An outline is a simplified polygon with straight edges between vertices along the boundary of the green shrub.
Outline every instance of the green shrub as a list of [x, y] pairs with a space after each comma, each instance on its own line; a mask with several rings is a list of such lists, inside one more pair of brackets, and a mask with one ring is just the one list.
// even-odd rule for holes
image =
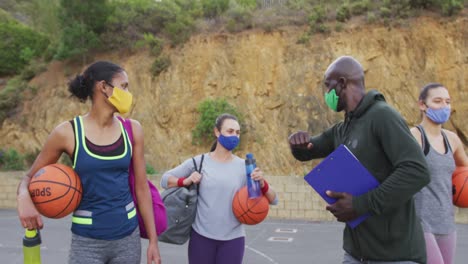
[[33, 163], [39, 154], [40, 152], [37, 148], [35, 151], [29, 152], [24, 155], [24, 160], [26, 164], [26, 166], [30, 167]]
[[286, 7], [292, 10], [294, 10], [298, 11], [307, 9], [310, 5], [310, 2], [309, 2], [305, 0], [289, 0], [287, 1], [286, 2]]
[[29, 62], [32, 58], [40, 56], [45, 49], [47, 48], [48, 42], [47, 38], [43, 35], [17, 22], [7, 22], [5, 23], [0, 23], [0, 69], [0, 75], [15, 74], [20, 72]]
[[381, 7], [380, 10], [380, 16], [384, 18], [387, 18], [391, 17], [392, 14], [390, 9], [387, 7]]
[[5, 9], [0, 8], [0, 23], [6, 23], [15, 21], [15, 20], [9, 13], [4, 10]]
[[60, 60], [71, 58], [78, 58], [80, 57], [84, 59], [88, 53], [93, 49], [99, 46], [100, 42], [98, 34], [90, 29], [87, 25], [78, 23], [76, 23], [63, 28], [61, 38], [56, 51], [54, 58]]
[[213, 139], [213, 131], [215, 124], [216, 119], [220, 114], [227, 113], [231, 114], [237, 117], [241, 126], [242, 126], [243, 122], [243, 117], [239, 111], [232, 105], [227, 102], [226, 99], [208, 99], [203, 101], [198, 105], [197, 112], [200, 114], [198, 122], [194, 130], [192, 130], [192, 143], [197, 144], [206, 143]]
[[229, 7], [229, 0], [201, 0], [201, 2], [203, 10], [203, 15], [208, 18], [215, 18], [217, 17], [226, 11]]
[[412, 8], [426, 8], [431, 7], [429, 6], [436, 4], [434, 3], [441, 0], [410, 0], [410, 3], [409, 3]]
[[169, 68], [171, 64], [171, 62], [170, 58], [166, 56], [161, 56], [163, 57], [158, 57], [153, 63], [151, 68], [151, 72], [153, 75], [154, 76], [159, 76], [159, 74]]
[[315, 32], [322, 33], [329, 33], [331, 32], [330, 27], [325, 24], [321, 23], [322, 24], [319, 24], [314, 28]]
[[104, 32], [107, 19], [112, 13], [112, 9], [106, 0], [61, 0], [58, 9], [59, 24], [61, 29], [57, 53], [55, 59], [64, 59], [81, 57], [83, 63], [86, 63], [87, 54], [95, 48], [99, 47], [101, 43], [99, 37], [102, 32]]
[[4, 151], [0, 151], [0, 163], [1, 169], [5, 171], [18, 170], [25, 170], [24, 157], [14, 149], [9, 149]]
[[309, 16], [309, 18], [308, 19], [310, 24], [314, 24], [324, 22], [326, 19], [326, 11], [324, 7], [319, 5], [313, 8], [313, 10]]
[[252, 22], [253, 16], [252, 11], [245, 7], [239, 5], [235, 5], [227, 12], [226, 16], [228, 17], [228, 22], [227, 27], [228, 31], [233, 32], [238, 32], [252, 27]]
[[405, 18], [409, 17], [411, 9], [411, 0], [384, 0], [383, 3], [383, 7], [387, 8], [390, 10], [391, 16], [396, 17]]
[[375, 23], [377, 20], [377, 18], [375, 14], [376, 13], [370, 12], [367, 13], [366, 21], [369, 23]]
[[192, 18], [188, 16], [182, 16], [176, 20], [169, 22], [165, 25], [164, 32], [169, 38], [171, 41], [171, 45], [174, 46], [184, 43], [189, 39], [194, 29], [194, 22]]
[[335, 30], [336, 32], [340, 32], [342, 31], [344, 26], [343, 27], [343, 23], [337, 22], [335, 25]]
[[257, 1], [255, 0], [236, 0], [237, 3], [241, 6], [246, 8], [250, 10], [254, 10], [257, 6]]
[[370, 6], [370, 4], [369, 0], [363, 0], [355, 2], [354, 2], [350, 4], [351, 13], [354, 15], [360, 15], [369, 10]]
[[200, 1], [186, 0], [165, 1], [143, 0], [115, 0], [110, 3], [113, 10], [113, 16], [109, 17], [105, 33], [100, 37], [106, 47], [117, 48], [134, 48], [134, 43], [144, 38], [143, 34], [151, 34], [161, 39], [165, 37], [169, 39], [172, 45], [177, 45], [185, 42], [193, 32], [195, 27], [195, 19], [203, 17], [202, 3]]
[[309, 23], [310, 31], [311, 33], [315, 33], [319, 32], [322, 33], [326, 33], [330, 31], [328, 27], [324, 23], [327, 19], [326, 12], [325, 8], [322, 6], [315, 6], [313, 9], [312, 13], [310, 14], [308, 19]]
[[311, 38], [310, 34], [306, 32], [307, 33], [302, 34], [296, 42], [296, 44], [309, 44], [310, 42], [310, 38]]
[[143, 46], [147, 46], [150, 50], [151, 55], [158, 57], [161, 53], [163, 49], [164, 42], [161, 38], [157, 37], [151, 33], [144, 33], [143, 36], [143, 40], [139, 40], [135, 45], [137, 47]]
[[146, 174], [151, 175], [153, 175], [157, 173], [157, 172], [154, 168], [154, 167], [147, 163], [146, 164]]
[[463, 10], [464, 5], [463, 0], [440, 0], [441, 3], [440, 3], [442, 11], [443, 14], [447, 16], [451, 16], [456, 14]]
[[14, 111], [15, 108], [20, 104], [22, 97], [22, 93], [24, 90], [29, 88], [27, 82], [23, 80], [20, 76], [16, 76], [8, 81], [5, 88], [2, 90], [0, 90], [0, 126], [6, 118], [10, 116]]
[[20, 78], [26, 81], [28, 81], [35, 77], [38, 74], [47, 70], [47, 67], [45, 63], [40, 60], [31, 60], [29, 64], [24, 68], [23, 69], [20, 74]]
[[265, 32], [266, 33], [272, 33], [274, 30], [275, 26], [269, 23], [265, 23], [267, 24], [262, 24], [261, 27]]
[[341, 21], [339, 22], [344, 22], [350, 19], [351, 15], [349, 7], [347, 4], [342, 4], [338, 9], [336, 15], [336, 20]]

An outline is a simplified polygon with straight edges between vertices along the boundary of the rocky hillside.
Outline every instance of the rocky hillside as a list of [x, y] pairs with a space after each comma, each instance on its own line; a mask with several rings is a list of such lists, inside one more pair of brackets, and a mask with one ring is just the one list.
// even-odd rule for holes
[[[244, 156], [247, 151], [256, 154], [258, 163], [268, 174], [283, 175], [296, 174], [301, 175], [311, 167], [310, 163], [302, 164], [293, 159], [288, 149], [287, 136], [292, 132], [298, 130], [320, 131], [342, 118], [342, 114], [334, 114], [325, 106], [322, 92], [319, 88], [324, 71], [330, 62], [340, 55], [352, 55], [361, 61], [366, 71], [366, 85], [368, 89], [375, 88], [384, 93], [388, 101], [399, 110], [411, 126], [419, 122], [419, 113], [416, 107], [417, 96], [420, 88], [428, 82], [441, 82], [447, 86], [453, 99], [453, 115], [447, 129], [458, 129], [460, 136], [468, 136], [467, 112], [468, 108], [468, 17], [461, 16], [455, 19], [442, 20], [425, 17], [414, 20], [399, 28], [389, 28], [382, 26], [347, 25], [342, 32], [326, 35], [314, 35], [307, 45], [295, 44], [305, 30], [301, 28], [290, 28], [271, 33], [252, 31], [234, 34], [196, 35], [182, 47], [164, 50], [171, 57], [172, 65], [158, 77], [153, 78], [149, 70], [154, 59], [145, 52], [130, 55], [118, 54], [101, 54], [96, 58], [111, 60], [121, 64], [128, 71], [132, 91], [136, 99], [135, 106], [130, 117], [140, 120], [145, 130], [146, 159], [159, 171], [164, 171], [195, 154], [208, 150], [209, 146], [195, 146], [191, 144], [191, 130], [195, 127], [198, 117], [196, 110], [197, 104], [206, 98], [224, 97], [246, 115], [246, 124], [237, 155]], [[51, 130], [59, 123], [76, 115], [85, 113], [87, 106], [70, 99], [66, 87], [66, 80], [83, 69], [54, 61], [47, 70], [29, 83], [39, 89], [34, 99], [26, 102], [18, 115], [5, 121], [0, 129], [0, 147], [11, 147], [24, 152], [40, 148]]]

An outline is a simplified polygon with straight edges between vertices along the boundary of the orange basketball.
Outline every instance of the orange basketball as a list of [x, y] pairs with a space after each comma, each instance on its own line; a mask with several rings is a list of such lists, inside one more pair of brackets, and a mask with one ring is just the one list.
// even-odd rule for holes
[[468, 167], [457, 167], [453, 174], [452, 173], [453, 195], [453, 202], [456, 206], [464, 208], [468, 208]]
[[452, 179], [459, 174], [468, 171], [468, 166], [458, 166], [460, 167], [456, 167], [456, 168], [452, 175]]
[[66, 216], [75, 210], [80, 203], [82, 195], [82, 185], [79, 177], [73, 169], [63, 164], [52, 164], [44, 167], [37, 171], [30, 181], [29, 190], [31, 197], [38, 211], [43, 215], [50, 218], [61, 218]]
[[269, 204], [268, 199], [264, 196], [257, 198], [253, 199], [249, 199], [248, 196], [247, 187], [243, 187], [235, 194], [232, 205], [232, 209], [234, 214], [239, 221], [244, 224], [250, 225], [254, 225], [259, 223], [263, 221], [266, 217], [268, 213], [269, 209]]

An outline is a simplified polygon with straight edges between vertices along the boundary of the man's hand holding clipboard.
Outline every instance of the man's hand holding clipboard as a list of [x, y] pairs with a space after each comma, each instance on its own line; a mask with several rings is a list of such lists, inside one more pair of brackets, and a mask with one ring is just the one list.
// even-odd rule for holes
[[336, 192], [328, 190], [326, 193], [329, 197], [337, 199], [337, 201], [330, 205], [326, 206], [326, 210], [330, 211], [337, 219], [338, 221], [342, 222], [346, 222], [351, 221], [357, 218], [358, 216], [352, 205], [352, 195], [348, 193], [344, 192]]
[[[325, 209], [329, 211], [341, 222], [346, 222], [353, 228], [366, 219], [370, 214], [359, 216], [354, 209], [352, 203], [353, 195], [360, 195], [369, 191], [375, 188], [379, 185], [378, 181], [374, 178], [345, 145], [341, 145], [310, 172], [304, 178], [318, 193], [329, 205]], [[300, 131], [293, 134], [289, 137], [289, 143], [292, 148], [305, 150], [314, 148], [310, 140], [309, 132]]]

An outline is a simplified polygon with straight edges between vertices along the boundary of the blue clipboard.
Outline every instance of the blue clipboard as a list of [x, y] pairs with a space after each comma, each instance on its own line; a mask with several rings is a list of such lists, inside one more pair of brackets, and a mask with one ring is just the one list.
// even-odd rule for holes
[[[329, 190], [337, 192], [346, 192], [351, 194], [354, 196], [358, 196], [368, 192], [375, 188], [380, 184], [359, 161], [349, 149], [345, 145], [341, 145], [328, 156], [313, 169], [304, 177], [305, 181], [329, 204], [336, 203], [337, 199], [329, 197], [325, 192]], [[352, 228], [354, 228], [371, 215], [370, 214], [366, 214], [346, 223]]]

